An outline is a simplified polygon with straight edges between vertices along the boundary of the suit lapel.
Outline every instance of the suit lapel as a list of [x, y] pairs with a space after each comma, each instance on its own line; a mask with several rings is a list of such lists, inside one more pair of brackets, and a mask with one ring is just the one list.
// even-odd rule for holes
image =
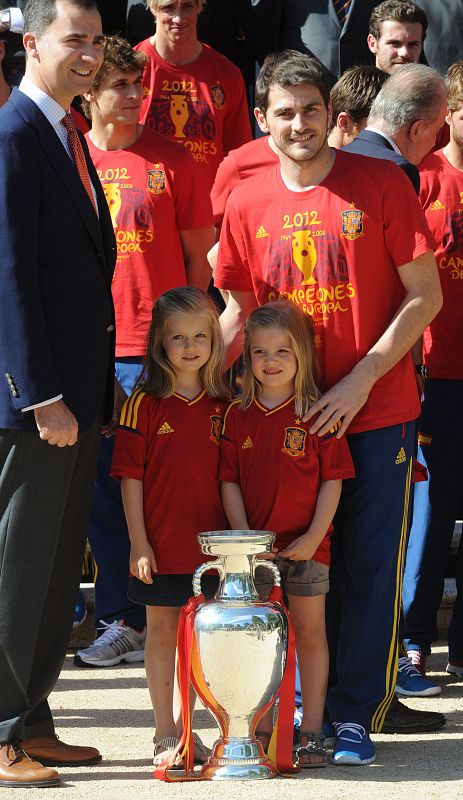
[[[41, 147], [47, 156], [53, 169], [71, 196], [83, 221], [91, 236], [99, 253], [103, 254], [103, 242], [101, 229], [98, 217], [88, 196], [77, 171], [55, 131], [41, 111], [32, 100], [16, 90], [10, 98], [26, 121], [36, 129]], [[99, 207], [101, 204], [101, 198], [98, 194]], [[92, 174], [92, 183], [94, 178]]]

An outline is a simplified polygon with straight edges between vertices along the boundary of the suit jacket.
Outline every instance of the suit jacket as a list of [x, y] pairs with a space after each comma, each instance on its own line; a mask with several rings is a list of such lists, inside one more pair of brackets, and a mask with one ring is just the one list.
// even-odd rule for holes
[[104, 193], [82, 136], [90, 177], [97, 194], [99, 219], [75, 168], [51, 125], [32, 100], [16, 89], [0, 113], [0, 428], [33, 429], [35, 425], [33, 411], [23, 413], [20, 409], [60, 395], [77, 418], [80, 430], [89, 427], [103, 408], [106, 419], [111, 416], [114, 348], [114, 313], [111, 295], [111, 283], [116, 257], [114, 234]]
[[348, 66], [373, 63], [373, 57], [367, 45], [368, 23], [373, 8], [379, 4], [380, 0], [352, 0], [349, 12], [342, 27], [332, 0], [261, 0], [253, 0], [258, 34], [259, 62], [270, 52], [288, 48], [316, 56], [326, 69], [333, 84]]
[[359, 134], [354, 141], [344, 147], [344, 151], [376, 158], [389, 160], [397, 164], [408, 176], [412, 183], [417, 194], [419, 193], [420, 187], [420, 181], [418, 169], [401, 155], [396, 153], [388, 141], [381, 135], [373, 131], [363, 130]]

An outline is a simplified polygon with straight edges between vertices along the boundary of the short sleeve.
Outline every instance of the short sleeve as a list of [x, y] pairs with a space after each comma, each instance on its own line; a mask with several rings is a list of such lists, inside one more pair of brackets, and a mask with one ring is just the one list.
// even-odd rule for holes
[[253, 292], [254, 288], [248, 262], [245, 244], [242, 235], [241, 224], [238, 210], [234, 202], [234, 193], [240, 191], [240, 186], [229, 198], [226, 206], [225, 215], [220, 237], [217, 266], [214, 276], [214, 285], [218, 288], [234, 291], [246, 291]]
[[136, 391], [128, 399], [124, 405], [121, 414], [120, 422], [117, 430], [110, 474], [112, 478], [119, 480], [124, 477], [143, 480], [145, 469], [149, 431], [149, 413], [153, 398], [141, 391]]

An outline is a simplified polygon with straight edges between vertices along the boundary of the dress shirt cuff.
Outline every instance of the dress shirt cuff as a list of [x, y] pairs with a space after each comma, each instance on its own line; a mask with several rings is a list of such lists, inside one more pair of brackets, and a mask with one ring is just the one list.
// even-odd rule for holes
[[33, 405], [23, 408], [20, 410], [24, 413], [31, 410], [49, 405], [63, 398], [63, 397], [62, 393], [60, 395]]

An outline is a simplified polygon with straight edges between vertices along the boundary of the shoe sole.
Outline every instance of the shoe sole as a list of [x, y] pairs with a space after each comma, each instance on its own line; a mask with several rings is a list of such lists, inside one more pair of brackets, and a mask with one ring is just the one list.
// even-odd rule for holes
[[376, 758], [376, 753], [368, 759], [364, 759], [360, 760], [359, 757], [352, 754], [344, 753], [346, 754], [339, 754], [340, 758], [335, 759], [334, 755], [331, 760], [334, 765], [343, 765], [360, 766], [367, 765], [374, 762]]
[[451, 674], [459, 677], [463, 677], [463, 669], [458, 667], [453, 667], [452, 665], [448, 664], [446, 668], [446, 673]]
[[114, 666], [124, 662], [128, 663], [143, 662], [144, 660], [144, 650], [143, 652], [139, 652], [123, 655], [114, 659], [94, 661], [84, 660], [80, 655], [76, 654], [73, 662], [75, 666], [92, 668], [97, 667], [101, 667]]
[[61, 778], [58, 778], [40, 781], [12, 781], [0, 780], [0, 788], [11, 788], [15, 787], [22, 788], [44, 788], [53, 786], [57, 786], [61, 784]]
[[68, 760], [70, 761], [60, 760], [46, 759], [40, 758], [40, 764], [47, 767], [78, 767], [89, 766], [94, 765], [102, 761], [102, 755], [90, 759], [79, 761]]
[[391, 726], [390, 728], [385, 724], [380, 732], [376, 732], [378, 733], [387, 735], [406, 734], [428, 733], [440, 729], [446, 724], [446, 720], [428, 724], [425, 726], [422, 724], [414, 726], [398, 727]]
[[424, 690], [417, 691], [405, 690], [397, 684], [395, 690], [396, 695], [407, 697], [427, 697], [439, 695], [443, 689], [437, 685], [431, 686]]

